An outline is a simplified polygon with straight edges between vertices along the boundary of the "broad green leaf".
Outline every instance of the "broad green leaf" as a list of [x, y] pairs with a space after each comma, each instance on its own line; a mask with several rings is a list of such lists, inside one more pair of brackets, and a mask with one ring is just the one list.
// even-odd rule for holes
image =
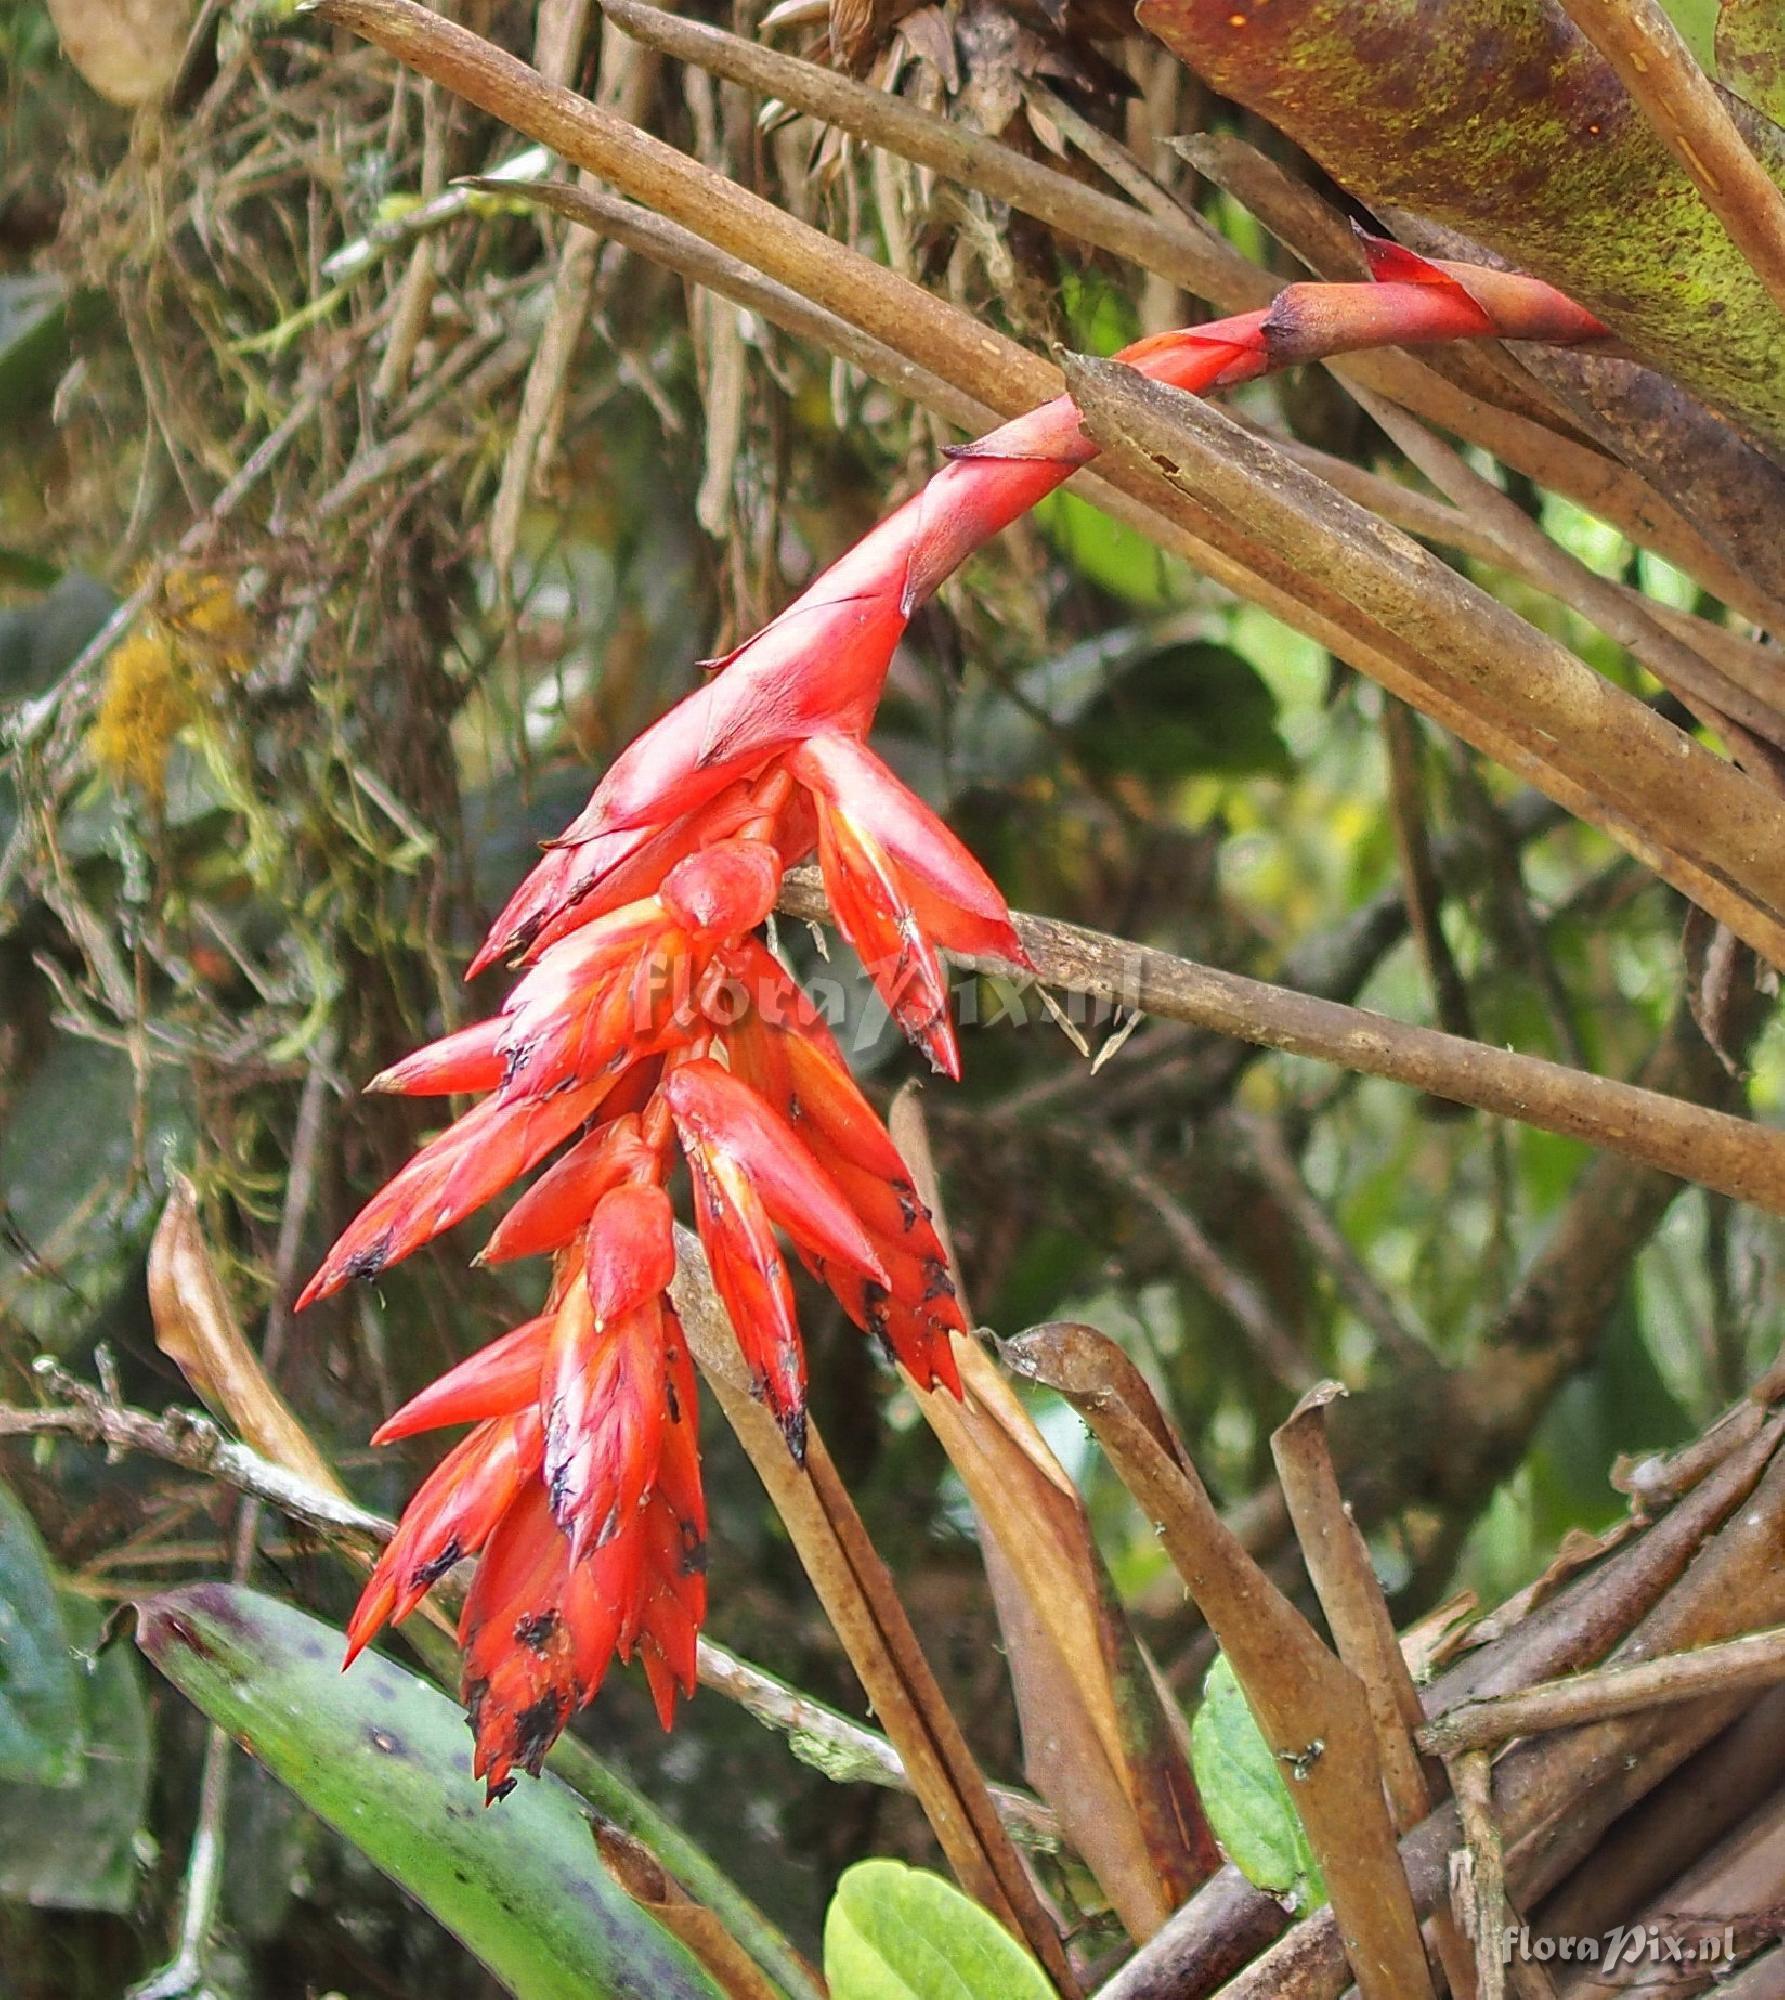
[[63, 1620], [74, 1646], [84, 1740], [75, 1783], [57, 1791], [22, 1785], [0, 1786], [0, 1825], [31, 1828], [30, 1839], [0, 1842], [0, 1896], [48, 1908], [129, 1913], [137, 1897], [138, 1842], [146, 1821], [151, 1765], [150, 1735], [138, 1663], [126, 1647], [115, 1645], [96, 1655], [103, 1620], [93, 1601], [64, 1591], [61, 1601]]
[[1255, 1886], [1281, 1898], [1300, 1913], [1325, 1901], [1324, 1881], [1294, 1805], [1285, 1773], [1261, 1734], [1224, 1654], [1211, 1666], [1191, 1732], [1193, 1770], [1208, 1820], [1227, 1856]]
[[0, 278], [0, 416], [14, 422], [35, 407], [40, 407], [65, 357], [68, 293], [63, 280], [49, 275], [19, 275]]
[[825, 1919], [824, 1967], [833, 2000], [1051, 2000], [1054, 1990], [1037, 1963], [991, 1915], [939, 1876], [895, 1861], [880, 1859], [857, 1864], [842, 1876]]
[[240, 1587], [201, 1583], [146, 1600], [138, 1608], [138, 1644], [154, 1664], [210, 1718], [227, 1729], [308, 1806], [435, 1915], [521, 2000], [721, 2000], [717, 1989], [690, 1954], [639, 1909], [602, 1868], [588, 1823], [569, 1790], [553, 1777], [527, 1782], [492, 1810], [471, 1775], [468, 1740], [460, 1707], [392, 1663], [368, 1654], [343, 1674], [341, 1634], [292, 1607]]
[[[1467, 5], [1433, 6], [1426, 0], [1270, 0], [1256, 32], [1236, 31], [1232, 0], [1142, 0], [1137, 18], [1213, 87], [1273, 124], [1312, 154], [1341, 185], [1374, 208], [1402, 205], [1471, 237], [1603, 314], [1643, 355], [1714, 406], [1744, 420], [1769, 444], [1785, 442], [1785, 320], [1652, 125], [1608, 81], [1606, 62], [1584, 38], [1558, 37], [1556, 8], [1542, 0], [1470, 0]], [[1785, 135], [1757, 127], [1748, 134], [1769, 174], [1785, 181]], [[1756, 0], [1755, 13], [1776, 12], [1776, 0]]]
[[77, 1781], [82, 1743], [80, 1692], [72, 1649], [41, 1540], [23, 1505], [0, 1483], [0, 1782], [61, 1787]]
[[1724, 0], [1715, 29], [1715, 51], [1718, 74], [1727, 88], [1781, 124], [1785, 124], [1785, 13], [1776, 0]]
[[[138, 1268], [160, 1206], [154, 1186], [132, 1172], [138, 1081], [127, 1053], [64, 1034], [53, 1039], [36, 1065], [17, 1077], [0, 1134], [0, 1190], [4, 1191], [6, 1231], [0, 1237], [0, 1283], [9, 1313], [41, 1347], [62, 1354], [92, 1334], [94, 1319], [114, 1301]], [[163, 1158], [189, 1131], [185, 1078], [171, 1064], [152, 1071], [147, 1109], [149, 1156]]]

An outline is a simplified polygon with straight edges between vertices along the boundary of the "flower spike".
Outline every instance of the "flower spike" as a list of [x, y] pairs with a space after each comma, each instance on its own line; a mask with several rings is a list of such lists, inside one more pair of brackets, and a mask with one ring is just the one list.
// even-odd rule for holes
[[[423, 1147], [346, 1229], [299, 1300], [300, 1306], [384, 1269], [543, 1166], [490, 1236], [481, 1261], [552, 1255], [546, 1309], [415, 1394], [375, 1435], [383, 1443], [454, 1423], [474, 1425], [412, 1497], [349, 1622], [348, 1660], [464, 1557], [482, 1553], [461, 1617], [465, 1698], [492, 1798], [532, 1771], [617, 1658], [641, 1664], [665, 1728], [695, 1683], [706, 1596], [707, 1511], [700, 1478], [695, 1371], [667, 1292], [675, 1261], [669, 1176], [677, 1146], [690, 1165], [696, 1222], [743, 1353], [797, 1460], [804, 1448], [805, 1368], [792, 1282], [776, 1230], [921, 1389], [961, 1390], [953, 1342], [968, 1332], [943, 1247], [904, 1161], [812, 1004], [759, 937], [788, 869], [816, 854], [836, 916], [905, 1033], [949, 1076], [960, 1073], [941, 955], [1028, 964], [1003, 896], [958, 839], [864, 743], [906, 622], [967, 556], [1097, 455], [1072, 402], [1062, 396], [949, 453], [943, 469], [620, 754], [564, 837], [549, 847], [493, 925], [470, 974], [511, 958], [524, 968], [502, 1010], [384, 1070], [371, 1087], [406, 1095], [480, 1094], [481, 1102]], [[1151, 378], [1198, 394], [1353, 347], [1493, 336], [1568, 343], [1602, 338], [1601, 324], [1551, 288], [1519, 275], [1427, 260], [1382, 239], [1362, 237], [1370, 283], [1288, 285], [1267, 309], [1143, 340], [1118, 357]]]

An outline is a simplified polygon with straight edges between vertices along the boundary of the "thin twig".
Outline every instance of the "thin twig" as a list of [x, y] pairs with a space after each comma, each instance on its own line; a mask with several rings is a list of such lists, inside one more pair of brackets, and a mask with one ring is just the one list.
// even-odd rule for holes
[[[794, 1755], [837, 1783], [865, 1783], [909, 1793], [910, 1784], [897, 1751], [886, 1738], [712, 1642], [702, 1640], [699, 1667], [701, 1684], [727, 1696], [764, 1725], [785, 1736]], [[988, 1786], [1001, 1818], [1015, 1839], [1036, 1850], [1058, 1851], [1062, 1845], [1062, 1828], [1057, 1814], [1041, 1800], [1019, 1789], [994, 1783]]]
[[1221, 1308], [1241, 1327], [1259, 1360], [1282, 1386], [1299, 1395], [1317, 1380], [1317, 1370], [1278, 1323], [1277, 1315], [1250, 1278], [1232, 1266], [1173, 1191], [1117, 1136], [1101, 1129], [1089, 1138], [1090, 1157], [1105, 1175], [1143, 1202], [1155, 1214], [1184, 1265]]
[[1474, 1033], [1469, 992], [1442, 925], [1444, 885], [1436, 869], [1427, 815], [1422, 755], [1422, 734], [1416, 712], [1391, 696], [1382, 703], [1381, 727], [1386, 753], [1389, 804], [1408, 908], [1410, 933], [1430, 987], [1439, 1024], [1449, 1032], [1469, 1037]]
[[[1785, 1133], [1655, 1091], [1417, 1026], [1212, 967], [1057, 920], [1016, 913], [1015, 928], [1038, 978], [1051, 985], [1266, 1047], [1378, 1076], [1569, 1136], [1785, 1215]], [[782, 911], [810, 921], [833, 922], [817, 870], [792, 870], [783, 884]], [[1003, 962], [962, 958], [956, 962], [1011, 976]]]
[[213, 1724], [207, 1731], [199, 1788], [197, 1820], [181, 1891], [181, 1916], [174, 1958], [158, 1972], [129, 1988], [125, 2000], [213, 2000], [205, 1967], [223, 1884], [223, 1827], [234, 1746], [226, 1730]]
[[[590, 186], [552, 182], [524, 190], [500, 190], [518, 203], [547, 208], [756, 313], [800, 340], [841, 358], [862, 373], [937, 414], [966, 435], [979, 434], [999, 422], [1001, 412], [857, 326], [667, 218]], [[1176, 525], [1142, 501], [1083, 470], [1071, 482], [1072, 490], [1113, 518], [1195, 562], [1205, 551], [1190, 548]], [[468, 189], [499, 192], [491, 180], [474, 176], [462, 184]]]
[[1229, 1123], [1242, 1139], [1249, 1160], [1315, 1256], [1325, 1265], [1340, 1296], [1376, 1335], [1384, 1354], [1405, 1365], [1429, 1366], [1434, 1358], [1430, 1346], [1404, 1322], [1392, 1300], [1352, 1249], [1338, 1223], [1308, 1185], [1277, 1120], [1237, 1110], [1229, 1115]]
[[[389, 1540], [396, 1525], [387, 1518], [337, 1497], [230, 1439], [206, 1415], [174, 1408], [157, 1416], [122, 1404], [43, 1357], [34, 1368], [39, 1378], [62, 1402], [34, 1409], [0, 1405], [0, 1436], [64, 1437], [102, 1446], [114, 1457], [130, 1452], [146, 1455], [249, 1495], [356, 1553], [372, 1552]], [[798, 1691], [705, 1637], [700, 1642], [701, 1683], [735, 1701], [768, 1727], [790, 1737], [795, 1754], [838, 1781], [855, 1780], [910, 1791], [902, 1763], [888, 1740]], [[1032, 1796], [1010, 1786], [992, 1786], [992, 1794], [1012, 1833], [1033, 1846], [1058, 1846], [1061, 1831], [1051, 1811]]]
[[1453, 1858], [1453, 1906], [1474, 1941], [1477, 2000], [1504, 2000], [1507, 1980], [1501, 1942], [1508, 1928], [1502, 1838], [1493, 1812], [1491, 1759], [1481, 1751], [1462, 1755], [1451, 1767], [1452, 1786], [1460, 1812], [1466, 1848]]
[[[1398, 1833], [1404, 1835], [1425, 1819], [1433, 1804], [1436, 1770], [1423, 1767], [1413, 1738], [1424, 1714], [1363, 1535], [1345, 1503], [1329, 1448], [1325, 1411], [1345, 1391], [1336, 1383], [1322, 1383], [1307, 1394], [1271, 1438], [1272, 1455], [1307, 1569], [1337, 1653], [1362, 1684], [1377, 1742], [1384, 1783]], [[1432, 1916], [1432, 1939], [1455, 2000], [1471, 2000], [1476, 1978], [1461, 1930], [1450, 1912], [1438, 1911]]]
[[1745, 1635], [1688, 1652], [1582, 1673], [1508, 1694], [1465, 1703], [1423, 1726], [1419, 1742], [1431, 1754], [1449, 1758], [1467, 1750], [1497, 1745], [1518, 1736], [1556, 1730], [1696, 1698], [1765, 1689], [1785, 1680], [1785, 1628]]
[[1144, 465], [1296, 569], [1313, 591], [1328, 590], [1370, 628], [1375, 645], [1395, 663], [1383, 683], [1481, 745], [1485, 721], [1514, 740], [1511, 764], [1537, 776], [1580, 816], [1595, 823], [1774, 962], [1785, 963], [1785, 809], [1760, 786], [1587, 668], [1578, 658], [1403, 536], [1383, 525], [1204, 401], [1153, 383], [1117, 363], [1069, 356], [1066, 373], [1090, 432], [1130, 465]]
[[[1275, 281], [1182, 210], [1169, 220], [1144, 212], [965, 128], [828, 70], [640, 0], [614, 0], [608, 11], [616, 26], [662, 51], [784, 103], [1001, 201], [1233, 313], [1268, 302]], [[1343, 383], [1372, 389], [1597, 513], [1687, 570], [1757, 621], [1768, 623], [1764, 603], [1669, 504], [1620, 464], [1571, 435], [1561, 435], [1536, 383], [1503, 365], [1448, 379], [1455, 357], [1387, 351], [1339, 358], [1326, 364]]]
[[350, 363], [341, 359], [314, 380], [220, 490], [208, 510], [185, 531], [174, 549], [116, 608], [48, 691], [20, 705], [8, 721], [5, 738], [15, 747], [33, 747], [54, 727], [59, 738], [73, 733], [72, 705], [89, 692], [99, 665], [156, 596], [169, 570], [201, 549], [218, 526], [229, 519], [323, 404]]
[[1362, 1535], [1345, 1504], [1327, 1444], [1324, 1412], [1345, 1390], [1335, 1382], [1315, 1385], [1271, 1437], [1272, 1453], [1297, 1538], [1337, 1652], [1363, 1683], [1382, 1759], [1384, 1778], [1400, 1832], [1407, 1832], [1431, 1810], [1432, 1785], [1415, 1748], [1413, 1733], [1423, 1722], [1423, 1708], [1395, 1639], [1393, 1624]]

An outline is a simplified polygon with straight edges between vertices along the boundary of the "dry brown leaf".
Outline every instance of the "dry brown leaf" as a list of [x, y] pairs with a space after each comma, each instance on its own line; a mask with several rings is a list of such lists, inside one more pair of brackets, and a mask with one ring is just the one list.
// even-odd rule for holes
[[149, 1249], [147, 1284], [157, 1346], [172, 1359], [205, 1406], [263, 1456], [338, 1497], [347, 1498], [344, 1488], [265, 1372], [246, 1339], [218, 1275], [200, 1225], [194, 1191], [186, 1176], [174, 1175], [167, 1203]]
[[[959, 1401], [945, 1392], [917, 1394], [919, 1405], [965, 1485], [982, 1527], [982, 1550], [1005, 1643], [1022, 1726], [1027, 1776], [1047, 1800], [1132, 1936], [1144, 1942], [1221, 1862], [1203, 1817], [1174, 1709], [1168, 1712], [1117, 1602], [1077, 1490], [998, 1370], [974, 1341], [954, 1342], [964, 1393]], [[888, 1124], [926, 1203], [939, 1214], [935, 1175], [918, 1097], [907, 1090], [894, 1101]]]
[[754, 1395], [734, 1333], [714, 1290], [697, 1238], [678, 1226], [678, 1268], [672, 1294], [691, 1352], [759, 1475], [886, 1735], [897, 1749], [914, 1792], [961, 1886], [1033, 1951], [1066, 2000], [1080, 1991], [1061, 1941], [990, 1798], [985, 1781], [919, 1646], [889, 1572], [874, 1549], [815, 1427], [808, 1425], [805, 1464], [794, 1462], [778, 1424]]
[[133, 108], [156, 101], [168, 90], [177, 74], [194, 12], [194, 0], [46, 0], [66, 56], [93, 89], [114, 104]]
[[[637, 1904], [691, 1951], [729, 2000], [784, 2000], [781, 1991], [711, 1910], [693, 1898], [642, 1843], [612, 1823], [599, 1822], [592, 1828], [601, 1861], [613, 1878]], [[822, 1984], [813, 1972], [814, 1986]]]
[[1432, 1986], [1413, 1902], [1389, 1815], [1368, 1703], [1358, 1677], [1326, 1648], [1308, 1623], [1224, 1526], [1142, 1377], [1119, 1347], [1091, 1327], [1058, 1321], [1032, 1330], [1007, 1346], [1006, 1357], [1019, 1374], [1058, 1390], [1087, 1418], [1113, 1468], [1160, 1531], [1169, 1555], [1224, 1650], [1267, 1743], [1294, 1776], [1296, 1805], [1319, 1861], [1362, 2000], [1429, 2000]]

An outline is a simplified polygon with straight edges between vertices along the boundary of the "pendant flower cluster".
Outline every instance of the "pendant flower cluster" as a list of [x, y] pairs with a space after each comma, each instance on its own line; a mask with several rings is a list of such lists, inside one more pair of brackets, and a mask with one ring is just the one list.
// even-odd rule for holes
[[[900, 1027], [943, 1074], [960, 1075], [941, 954], [1028, 963], [1004, 900], [970, 853], [864, 743], [908, 618], [970, 554], [1096, 455], [1064, 396], [950, 454], [950, 464], [625, 751], [500, 915], [471, 972], [511, 960], [521, 974], [501, 1013], [421, 1050], [374, 1080], [386, 1092], [480, 1097], [376, 1195], [330, 1252], [299, 1306], [382, 1271], [543, 1166], [491, 1235], [480, 1261], [550, 1256], [546, 1310], [463, 1362], [396, 1412], [373, 1441], [471, 1424], [410, 1502], [352, 1617], [349, 1659], [465, 1557], [480, 1556], [459, 1627], [478, 1772], [499, 1796], [516, 1766], [535, 1772], [572, 1712], [593, 1697], [614, 1657], [642, 1662], [665, 1727], [695, 1682], [708, 1530], [696, 1444], [695, 1375], [668, 1292], [675, 1263], [669, 1179], [678, 1155], [688, 1166], [696, 1225], [753, 1379], [798, 1460], [805, 1449], [805, 1365], [783, 1240], [922, 1388], [960, 1389], [951, 1340], [966, 1330], [934, 1225], [895, 1146], [806, 997], [760, 937], [787, 868], [816, 854], [832, 910]], [[1154, 378], [1196, 393], [1350, 348], [1484, 336], [1575, 342], [1603, 335], [1601, 324], [1537, 280], [1422, 260], [1392, 244], [1365, 239], [1376, 283], [1289, 286], [1267, 310], [1138, 343], [1119, 358]]]
[[499, 1793], [517, 1765], [534, 1771], [572, 1711], [594, 1695], [613, 1657], [641, 1660], [666, 1727], [693, 1682], [705, 1596], [706, 1519], [696, 1447], [695, 1377], [668, 1292], [675, 1261], [668, 1179], [678, 1154], [689, 1167], [695, 1222], [755, 1383], [798, 1460], [805, 1451], [805, 1366], [783, 1240], [922, 1387], [960, 1390], [950, 1337], [966, 1331], [939, 1239], [902, 1159], [814, 1007], [757, 933], [774, 907], [785, 868], [816, 849], [833, 904], [892, 1012], [941, 1069], [959, 1074], [938, 945], [1026, 963], [1002, 898], [963, 846], [857, 739], [823, 730], [725, 780], [678, 818], [639, 831], [603, 832], [551, 849], [500, 924], [496, 950], [518, 951], [525, 967], [501, 1014], [427, 1047], [374, 1079], [373, 1089], [414, 1095], [483, 1094], [377, 1194], [332, 1250], [301, 1304], [384, 1270], [553, 1157], [489, 1237], [480, 1262], [544, 1254], [553, 1260], [547, 1310], [473, 1355], [396, 1412], [375, 1443], [464, 1422], [474, 1426], [412, 1499], [351, 1620], [353, 1653], [462, 1559], [481, 1555], [459, 1629], [479, 1770]]

